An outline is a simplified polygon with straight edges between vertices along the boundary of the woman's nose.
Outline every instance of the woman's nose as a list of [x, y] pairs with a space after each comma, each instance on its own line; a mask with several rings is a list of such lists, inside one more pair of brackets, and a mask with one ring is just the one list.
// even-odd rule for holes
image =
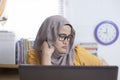
[[68, 44], [68, 42], [69, 42], [67, 38], [66, 39], [65, 38], [63, 42], [65, 43], [63, 44]]

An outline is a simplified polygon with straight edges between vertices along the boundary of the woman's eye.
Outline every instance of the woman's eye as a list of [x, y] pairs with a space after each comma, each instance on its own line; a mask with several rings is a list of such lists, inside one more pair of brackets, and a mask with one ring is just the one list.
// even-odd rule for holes
[[60, 36], [61, 38], [65, 38], [65, 36]]
[[63, 34], [59, 34], [59, 37], [63, 38], [67, 36]]

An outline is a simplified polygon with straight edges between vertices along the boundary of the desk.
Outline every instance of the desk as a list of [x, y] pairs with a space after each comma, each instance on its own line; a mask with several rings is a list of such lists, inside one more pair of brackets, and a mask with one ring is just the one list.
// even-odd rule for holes
[[0, 64], [0, 80], [19, 80], [19, 74], [18, 69], [19, 65], [11, 64]]

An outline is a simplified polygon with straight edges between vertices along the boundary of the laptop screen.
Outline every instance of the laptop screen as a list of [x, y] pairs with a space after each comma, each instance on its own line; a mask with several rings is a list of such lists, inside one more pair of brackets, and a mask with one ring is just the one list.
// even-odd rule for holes
[[20, 65], [19, 69], [20, 79], [21, 80], [117, 80], [118, 71], [118, 67], [116, 66], [49, 66], [33, 65]]

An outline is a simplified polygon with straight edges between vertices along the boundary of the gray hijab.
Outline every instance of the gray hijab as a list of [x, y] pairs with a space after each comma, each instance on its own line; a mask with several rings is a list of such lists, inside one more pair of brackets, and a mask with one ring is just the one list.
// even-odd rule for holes
[[46, 41], [48, 42], [49, 47], [53, 46], [54, 43], [57, 38], [58, 34], [59, 28], [64, 26], [65, 25], [69, 25], [71, 28], [71, 33], [73, 37], [73, 38], [70, 42], [68, 53], [63, 55], [62, 53], [62, 55], [55, 50], [51, 57], [51, 63], [54, 65], [73, 65], [74, 51], [73, 49], [72, 49], [75, 36], [75, 32], [71, 24], [63, 17], [59, 15], [53, 15], [55, 16], [51, 16], [45, 19], [45, 20], [42, 24], [37, 34], [34, 45], [34, 49], [36, 50], [41, 54], [42, 52], [41, 47], [43, 42]]

